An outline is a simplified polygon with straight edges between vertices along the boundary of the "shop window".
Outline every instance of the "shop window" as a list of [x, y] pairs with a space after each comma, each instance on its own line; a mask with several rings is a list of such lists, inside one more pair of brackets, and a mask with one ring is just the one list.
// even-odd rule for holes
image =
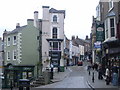
[[27, 79], [27, 72], [23, 72], [23, 79]]

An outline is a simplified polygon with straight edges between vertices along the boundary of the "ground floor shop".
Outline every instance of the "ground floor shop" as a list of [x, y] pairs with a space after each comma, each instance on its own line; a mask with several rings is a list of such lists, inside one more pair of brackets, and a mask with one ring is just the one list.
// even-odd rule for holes
[[6, 65], [8, 66], [4, 66], [4, 77], [3, 84], [3, 88], [10, 88], [12, 85], [14, 87], [18, 87], [19, 81], [19, 79], [27, 79], [32, 80], [34, 76], [34, 65], [23, 65], [17, 66], [10, 64]]
[[104, 72], [105, 72], [106, 67], [108, 67], [110, 71], [110, 73], [111, 79], [115, 78], [113, 76], [113, 73], [117, 73], [117, 77], [116, 78], [117, 78], [117, 82], [120, 82], [120, 41], [118, 40], [114, 40], [116, 41], [111, 41], [103, 43], [103, 49], [102, 47], [103, 52], [102, 65]]

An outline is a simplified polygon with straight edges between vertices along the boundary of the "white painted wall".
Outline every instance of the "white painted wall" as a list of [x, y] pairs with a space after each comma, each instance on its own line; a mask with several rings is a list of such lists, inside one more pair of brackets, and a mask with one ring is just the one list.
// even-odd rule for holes
[[[47, 40], [45, 39], [52, 39], [52, 29], [53, 27], [57, 27], [58, 31], [58, 39], [64, 39], [64, 14], [56, 13], [49, 13], [49, 9], [51, 8], [43, 8], [43, 12], [42, 25], [42, 54], [43, 68], [47, 67], [49, 63], [45, 63], [46, 59], [49, 58], [49, 44]], [[53, 15], [57, 15], [58, 17], [58, 22], [56, 23], [55, 24], [52, 20]], [[63, 55], [64, 49], [64, 40], [61, 44], [61, 50], [62, 50], [61, 54]], [[60, 66], [64, 66], [64, 61], [62, 57], [60, 61]]]

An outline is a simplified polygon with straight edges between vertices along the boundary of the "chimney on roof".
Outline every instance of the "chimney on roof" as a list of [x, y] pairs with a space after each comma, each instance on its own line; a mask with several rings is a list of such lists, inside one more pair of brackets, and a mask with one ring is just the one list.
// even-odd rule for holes
[[89, 40], [88, 35], [86, 35], [86, 39], [84, 40], [88, 40], [88, 38]]
[[76, 39], [78, 39], [78, 36], [76, 36]]
[[16, 28], [19, 28], [20, 27], [20, 23], [16, 23]]
[[35, 11], [34, 14], [34, 25], [37, 29], [38, 27], [38, 11]]
[[75, 40], [75, 36], [72, 36], [72, 40]]

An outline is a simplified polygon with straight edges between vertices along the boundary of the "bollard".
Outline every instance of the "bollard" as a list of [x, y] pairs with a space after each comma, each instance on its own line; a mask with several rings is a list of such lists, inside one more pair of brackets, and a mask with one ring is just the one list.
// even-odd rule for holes
[[94, 84], [94, 71], [92, 77], [92, 81]]

